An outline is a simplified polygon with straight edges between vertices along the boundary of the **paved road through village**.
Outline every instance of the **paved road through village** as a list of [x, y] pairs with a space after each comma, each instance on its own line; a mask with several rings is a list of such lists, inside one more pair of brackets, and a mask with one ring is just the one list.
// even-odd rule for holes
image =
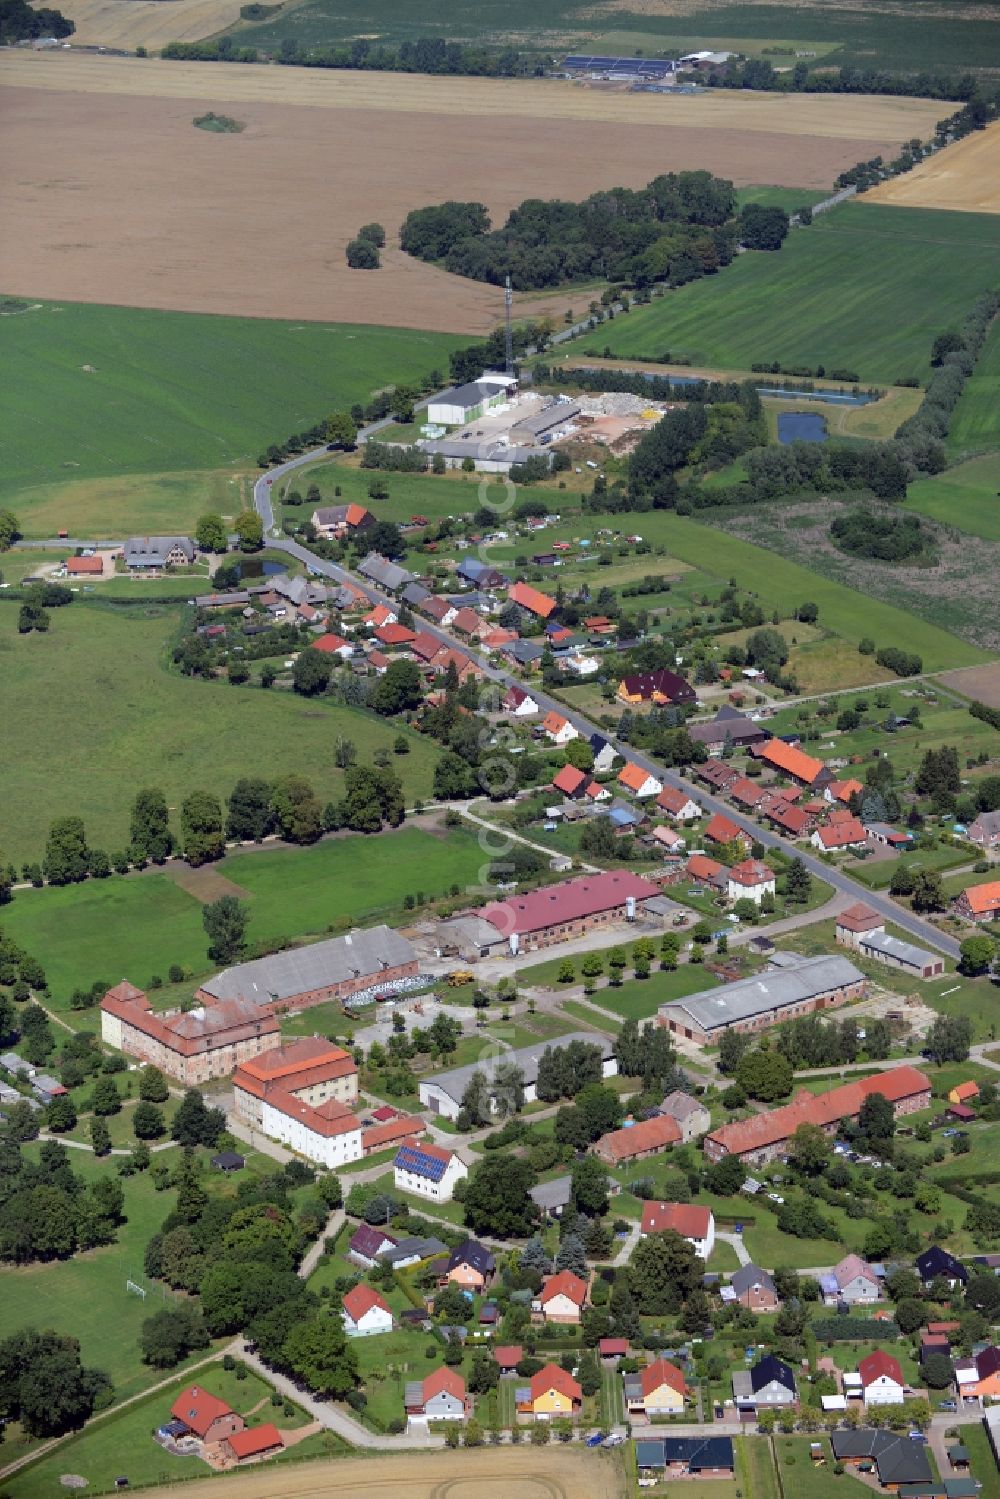
[[[741, 815], [730, 804], [672, 770], [666, 769], [644, 752], [616, 742], [613, 735], [549, 695], [533, 682], [530, 691], [541, 709], [558, 711], [584, 735], [599, 733], [614, 742], [620, 753], [664, 782], [695, 796], [709, 811], [722, 813], [748, 832], [764, 846], [796, 854], [811, 873], [854, 900], [861, 900], [914, 938], [956, 960], [960, 956], [959, 942], [938, 930], [932, 923], [899, 905], [886, 894], [868, 889], [842, 870], [797, 849], [784, 838]], [[268, 535], [268, 546], [296, 558], [311, 572], [359, 588], [372, 603], [394, 604], [395, 600], [343, 566], [321, 559], [296, 541]], [[267, 533], [275, 528], [271, 492], [275, 484], [288, 473], [325, 455], [325, 449], [318, 449], [291, 460], [259, 478], [254, 489], [255, 504]], [[519, 678], [491, 661], [481, 658], [478, 663], [487, 677], [503, 686], [522, 685]], [[468, 654], [468, 645], [429, 621], [422, 621], [421, 628], [440, 639], [442, 643]], [[358, 433], [361, 443], [385, 424], [379, 423]]]

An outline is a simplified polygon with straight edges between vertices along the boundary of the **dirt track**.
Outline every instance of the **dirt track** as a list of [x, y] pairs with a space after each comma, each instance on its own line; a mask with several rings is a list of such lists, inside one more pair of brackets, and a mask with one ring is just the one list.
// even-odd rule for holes
[[1000, 214], [1000, 122], [972, 135], [926, 160], [912, 171], [881, 185], [865, 196], [867, 200], [902, 206]]
[[[552, 1446], [546, 1449], [508, 1448], [310, 1462], [299, 1466], [263, 1466], [228, 1478], [223, 1491], [235, 1499], [326, 1499], [331, 1496], [363, 1496], [367, 1499], [512, 1499], [617, 1499], [626, 1492], [618, 1458]], [[164, 1495], [183, 1494], [186, 1499], [218, 1499], [220, 1488], [215, 1482], [190, 1481], [161, 1490]]]
[[[738, 182], [825, 188], [846, 164], [893, 149], [939, 107], [922, 101], [728, 96], [707, 100], [594, 93], [565, 86], [330, 73], [290, 68], [186, 64], [98, 57], [20, 53], [0, 59], [0, 106], [6, 147], [1, 168], [0, 284], [7, 294], [208, 312], [375, 323], [481, 334], [502, 315], [499, 290], [454, 278], [389, 250], [379, 273], [350, 272], [343, 248], [361, 224], [377, 218], [393, 235], [408, 209], [451, 197], [486, 201], [495, 219], [527, 195], [575, 197], [618, 183], [639, 187], [659, 171], [703, 167]], [[247, 124], [239, 135], [213, 135], [193, 128], [193, 115], [222, 107]], [[573, 299], [562, 293], [527, 308], [560, 316]]]

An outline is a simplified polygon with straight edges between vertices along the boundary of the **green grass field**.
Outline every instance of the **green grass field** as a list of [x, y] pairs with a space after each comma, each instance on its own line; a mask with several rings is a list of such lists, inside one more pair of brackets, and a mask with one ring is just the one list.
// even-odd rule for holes
[[[421, 889], [429, 896], [441, 896], [454, 881], [464, 887], [476, 880], [484, 858], [473, 836], [454, 829], [441, 839], [413, 825], [375, 839], [359, 835], [331, 839], [310, 849], [265, 851], [233, 855], [211, 868], [243, 891], [250, 910], [249, 941], [280, 935], [325, 934], [371, 919], [402, 915], [402, 898]], [[199, 976], [210, 971], [200, 902], [163, 873], [89, 882], [76, 886], [21, 892], [4, 912], [3, 929], [43, 962], [57, 1009], [65, 1009], [72, 988], [104, 979], [113, 984], [126, 976], [142, 987], [154, 973], [165, 978], [172, 962], [187, 965]], [[73, 1015], [74, 1023], [96, 1024], [93, 1011]]]
[[718, 276], [682, 287], [583, 338], [581, 344], [609, 347], [616, 356], [659, 358], [665, 350], [694, 364], [747, 367], [754, 362], [778, 360], [783, 364], [855, 369], [863, 379], [894, 381], [902, 376], [928, 376], [931, 346], [936, 333], [959, 322], [977, 294], [993, 284], [995, 256], [1000, 245], [1000, 220], [991, 216], [889, 207], [852, 202], [818, 218], [809, 229], [792, 233], [779, 253], [745, 254]]
[[771, 185], [739, 187], [736, 194], [740, 206], [750, 203], [781, 207], [791, 214], [803, 207], [812, 207], [829, 195], [827, 191], [791, 188]]
[[756, 591], [765, 605], [791, 612], [806, 599], [818, 604], [820, 623], [853, 646], [868, 634], [879, 644], [902, 645], [921, 654], [925, 670], [944, 669], [945, 665], [972, 664], [990, 659], [987, 653], [931, 623], [917, 618], [896, 607], [871, 598], [774, 553], [710, 527], [666, 511], [654, 511], [642, 517], [642, 535], [652, 543], [665, 542], [670, 554], [721, 579], [735, 576], [740, 586]]
[[[369, 509], [381, 519], [407, 523], [415, 513], [432, 519], [471, 512], [488, 499], [498, 504], [505, 494], [502, 487], [488, 486], [488, 494], [480, 495], [481, 477], [454, 471], [450, 476], [436, 476], [431, 474], [389, 473], [375, 475], [360, 468], [356, 459], [316, 463], [289, 476], [288, 487], [304, 495], [310, 484], [317, 484], [324, 504], [357, 502]], [[383, 480], [389, 488], [389, 499], [374, 501], [369, 496], [369, 484], [373, 477]], [[301, 521], [311, 517], [311, 506], [283, 506], [283, 515]], [[342, 492], [339, 498], [334, 492], [338, 486]]]
[[[133, 1487], [210, 1477], [210, 1470], [196, 1457], [179, 1457], [166, 1452], [153, 1439], [153, 1431], [170, 1417], [170, 1406], [187, 1383], [181, 1377], [158, 1394], [117, 1415], [111, 1415], [17, 1476], [10, 1491], [18, 1499], [38, 1499], [60, 1492], [60, 1477], [68, 1471], [86, 1478], [88, 1492], [113, 1491], [116, 1477], [127, 1476]], [[306, 1417], [298, 1407], [291, 1418], [270, 1405], [271, 1386], [250, 1370], [242, 1380], [216, 1363], [198, 1371], [197, 1383], [246, 1416], [249, 1427], [273, 1420], [282, 1431], [291, 1431], [305, 1424]], [[289, 1459], [321, 1454], [326, 1450], [320, 1438], [311, 1437], [288, 1451]]]
[[[54, 613], [48, 634], [18, 635], [16, 607], [0, 605], [0, 659], [4, 685], [0, 732], [0, 761], [4, 766], [4, 794], [0, 816], [0, 849], [16, 863], [41, 857], [51, 818], [74, 813], [84, 818], [92, 844], [112, 852], [128, 843], [129, 809], [136, 792], [145, 785], [161, 785], [174, 808], [193, 787], [204, 787], [226, 797], [240, 775], [299, 772], [313, 783], [322, 802], [336, 796], [344, 774], [333, 766], [333, 743], [339, 734], [355, 741], [360, 763], [369, 763], [377, 748], [391, 748], [399, 727], [356, 709], [302, 699], [289, 692], [230, 687], [227, 682], [185, 678], [167, 669], [167, 657], [180, 614], [168, 605], [126, 611], [107, 609], [81, 601]], [[411, 732], [409, 755], [391, 757], [410, 797], [426, 797], [431, 787], [435, 750], [426, 738]]]
[[[77, 304], [43, 304], [39, 310], [3, 320], [8, 393], [0, 428], [0, 455], [6, 475], [5, 500], [27, 487], [123, 475], [158, 475], [252, 464], [263, 447], [315, 423], [334, 408], [366, 400], [373, 390], [447, 368], [449, 351], [463, 343], [460, 338], [411, 330], [214, 316]], [[142, 515], [138, 496], [133, 527]]]
[[[598, 13], [584, 0], [551, 0], [542, 13], [524, 0], [451, 0], [433, 0], [428, 6], [396, 6], [389, 13], [364, 0], [306, 0], [241, 31], [240, 37], [273, 49], [288, 35], [305, 47], [372, 35], [389, 42], [428, 36], [491, 43], [513, 40], [518, 46], [539, 47], [556, 54], [562, 49], [680, 54], [710, 45], [765, 56], [770, 46], [812, 51], [816, 63], [933, 71], [1000, 66], [1000, 45], [989, 19], [968, 11], [958, 0], [907, 6], [905, 13], [875, 11], [864, 7], [842, 10], [823, 5], [769, 4], [702, 9], [696, 0], [655, 13], [640, 5]], [[790, 64], [787, 54], [771, 57], [776, 67]]]
[[[1000, 323], [994, 322], [972, 376], [968, 382], [953, 415], [948, 436], [948, 447], [951, 452], [957, 454], [1000, 446]], [[991, 460], [997, 472], [997, 457]]]
[[158, 474], [136, 473], [89, 479], [65, 478], [19, 490], [15, 503], [23, 534], [30, 538], [55, 538], [62, 529], [73, 535], [95, 540], [118, 539], [141, 527], [143, 534], [191, 534], [200, 515], [211, 510], [229, 518], [252, 505], [253, 474], [233, 474], [225, 470]]
[[[932, 519], [990, 541], [1000, 541], [1000, 456], [992, 455], [969, 460], [938, 475], [921, 479], [909, 486], [905, 507]], [[1000, 406], [1000, 388], [992, 399]], [[960, 411], [968, 397], [963, 396], [959, 406]], [[995, 440], [1000, 441], [1000, 431]]]

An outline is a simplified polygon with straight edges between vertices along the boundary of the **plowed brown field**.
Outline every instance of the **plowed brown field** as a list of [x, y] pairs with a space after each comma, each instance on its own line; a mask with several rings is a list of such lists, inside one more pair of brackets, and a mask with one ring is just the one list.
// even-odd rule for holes
[[[606, 1455], [568, 1451], [563, 1447], [542, 1450], [510, 1448], [407, 1455], [311, 1462], [295, 1467], [264, 1466], [228, 1477], [221, 1489], [235, 1499], [381, 1499], [518, 1499], [617, 1499], [626, 1492], [618, 1459]], [[219, 1482], [193, 1480], [161, 1491], [166, 1496], [183, 1494], [188, 1499], [219, 1499]]]
[[975, 133], [927, 159], [911, 172], [884, 183], [866, 195], [866, 200], [911, 207], [1000, 214], [1000, 124], [993, 124], [984, 131]]
[[[767, 182], [805, 188], [826, 187], [847, 163], [894, 150], [901, 140], [924, 131], [940, 110], [932, 101], [727, 95], [706, 99], [604, 94], [566, 85], [332, 73], [290, 68], [174, 63], [66, 54], [17, 54], [0, 57], [0, 120], [6, 145], [0, 165], [0, 287], [7, 294], [208, 312], [361, 322], [475, 333], [494, 327], [502, 306], [498, 290], [452, 277], [388, 250], [381, 272], [350, 272], [343, 248], [361, 224], [377, 218], [393, 236], [407, 210], [450, 197], [484, 200], [496, 219], [527, 195], [577, 197], [613, 184], [639, 186], [661, 171], [701, 166], [742, 184]], [[232, 111], [247, 127], [239, 135], [215, 135], [192, 128], [192, 117], [208, 109]], [[563, 313], [573, 296], [522, 301], [524, 310]]]

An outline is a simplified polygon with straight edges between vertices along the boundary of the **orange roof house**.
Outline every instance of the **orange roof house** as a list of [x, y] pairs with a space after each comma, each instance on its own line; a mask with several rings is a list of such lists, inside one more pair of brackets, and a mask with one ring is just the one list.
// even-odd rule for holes
[[748, 845], [752, 842], [751, 836], [729, 819], [721, 814], [714, 814], [706, 826], [705, 831], [705, 837], [711, 841], [719, 843], [729, 843], [737, 840]]
[[648, 1201], [643, 1204], [641, 1224], [641, 1234], [646, 1235], [671, 1230], [690, 1240], [705, 1241], [711, 1233], [713, 1216], [709, 1208], [694, 1204]]
[[375, 637], [383, 644], [387, 646], [399, 646], [411, 644], [416, 638], [415, 632], [397, 623], [386, 623], [375, 630]]
[[963, 890], [957, 898], [955, 904], [957, 912], [968, 919], [978, 923], [1000, 916], [1000, 881], [993, 881], [978, 885], [970, 886]]
[[582, 1402], [582, 1388], [570, 1374], [555, 1363], [548, 1363], [530, 1379], [528, 1402], [518, 1407], [524, 1412], [543, 1417], [571, 1415], [580, 1409]]
[[669, 1115], [657, 1115], [652, 1118], [606, 1134], [599, 1139], [593, 1147], [594, 1154], [611, 1166], [643, 1158], [661, 1151], [680, 1141], [682, 1137], [681, 1131], [675, 1119]]
[[508, 589], [508, 599], [514, 603], [543, 619], [547, 619], [556, 609], [556, 601], [550, 597], [522, 582], [517, 582]]
[[801, 750], [777, 738], [773, 738], [762, 746], [753, 748], [752, 753], [777, 770], [783, 772], [804, 785], [813, 785], [825, 769], [823, 762], [806, 754]]
[[661, 1358], [644, 1367], [637, 1376], [627, 1376], [626, 1390], [630, 1412], [643, 1412], [648, 1416], [678, 1412], [683, 1410], [687, 1388], [686, 1382], [680, 1369], [667, 1360]]
[[823, 850], [829, 852], [851, 847], [857, 847], [867, 843], [867, 834], [859, 819], [852, 817], [846, 821], [828, 824], [817, 829], [812, 836], [812, 842]]
[[232, 1454], [239, 1463], [252, 1458], [258, 1458], [282, 1449], [284, 1445], [282, 1434], [273, 1423], [263, 1423], [262, 1425], [236, 1432], [225, 1439]]
[[705, 855], [695, 854], [688, 860], [686, 871], [689, 876], [697, 880], [711, 882], [721, 873], [723, 868], [721, 864]]
[[339, 635], [331, 632], [327, 632], [315, 640], [312, 644], [313, 649], [325, 654], [353, 653], [353, 648], [348, 641]]
[[839, 801], [845, 804], [849, 802], [852, 795], [860, 795], [864, 790], [863, 784], [856, 779], [850, 778], [840, 781], [834, 781], [826, 789], [825, 796], [828, 801]]
[[950, 1102], [955, 1104], [968, 1103], [979, 1096], [978, 1084], [974, 1081], [967, 1081], [958, 1084], [949, 1091], [948, 1098]]
[[66, 564], [67, 573], [71, 576], [102, 576], [104, 567], [103, 560], [100, 556], [84, 557], [70, 557]]
[[245, 1423], [243, 1417], [231, 1409], [227, 1402], [196, 1385], [191, 1385], [178, 1395], [171, 1407], [171, 1415], [206, 1444], [212, 1444], [243, 1430]]
[[567, 763], [553, 778], [551, 785], [566, 796], [573, 797], [583, 794], [589, 781], [589, 777], [587, 773]]
[[564, 1323], [578, 1323], [587, 1298], [588, 1284], [580, 1277], [571, 1271], [563, 1270], [547, 1278], [539, 1294], [537, 1301], [545, 1320]]
[[555, 742], [560, 744], [568, 742], [572, 739], [579, 737], [577, 731], [564, 716], [554, 711], [550, 711], [545, 716], [541, 724], [542, 730], [546, 736]]
[[635, 763], [629, 762], [620, 771], [617, 779], [621, 786], [638, 796], [655, 796], [662, 790], [662, 783], [652, 774]]

